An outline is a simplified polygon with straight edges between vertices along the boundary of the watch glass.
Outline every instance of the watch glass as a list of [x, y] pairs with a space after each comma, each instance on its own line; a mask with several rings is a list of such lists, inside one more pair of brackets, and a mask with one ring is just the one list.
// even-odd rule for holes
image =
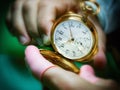
[[82, 22], [77, 20], [68, 19], [68, 20], [63, 21], [58, 24], [54, 30], [53, 38], [53, 42], [55, 50], [60, 54], [66, 58], [74, 60], [75, 59], [79, 59], [84, 57], [89, 54], [93, 47], [94, 40], [93, 37], [92, 33], [88, 27]]

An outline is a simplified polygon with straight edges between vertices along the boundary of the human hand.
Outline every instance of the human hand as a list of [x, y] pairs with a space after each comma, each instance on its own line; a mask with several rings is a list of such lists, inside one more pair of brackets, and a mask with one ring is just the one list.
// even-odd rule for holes
[[98, 68], [99, 69], [103, 69], [106, 65], [107, 61], [106, 54], [106, 37], [105, 33], [104, 33], [102, 28], [101, 25], [100, 25], [98, 20], [94, 17], [90, 17], [91, 22], [94, 24], [97, 30], [98, 34], [98, 51], [94, 57], [93, 56], [94, 62], [94, 66]]
[[70, 10], [77, 11], [77, 2], [78, 0], [45, 0], [15, 0], [15, 1], [11, 6], [8, 13], [7, 18], [7, 24], [9, 29], [12, 34], [16, 36], [21, 43], [25, 45], [30, 44], [33, 39], [40, 45], [43, 43], [44, 44], [50, 44], [50, 30], [52, 26], [52, 25], [56, 19], [58, 17]]
[[[18, 37], [18, 39], [22, 44], [26, 45], [30, 44], [34, 42], [33, 39], [40, 45], [44, 44], [46, 45], [50, 44], [50, 30], [53, 24], [56, 19], [57, 18], [65, 13], [70, 10], [72, 10], [76, 12], [77, 13], [79, 13], [79, 6], [77, 5], [78, 0], [51, 0], [49, 3], [49, 0], [16, 0], [12, 6], [11, 7], [8, 13], [7, 20], [8, 26], [11, 33], [17, 37]], [[102, 29], [98, 23], [99, 22], [94, 19], [91, 19], [95, 25], [98, 31], [98, 52], [94, 57], [94, 65], [100, 68], [101, 68], [105, 67], [106, 63], [105, 51], [106, 47], [105, 45], [106, 41], [105, 35], [102, 30]]]
[[69, 71], [67, 71], [59, 67], [54, 65], [47, 60], [40, 54], [39, 49], [34, 46], [28, 46], [25, 51], [26, 61], [33, 73], [36, 77], [44, 83], [44, 85], [45, 85], [49, 88], [53, 90], [118, 90], [115, 82], [111, 80], [107, 80], [103, 79], [100, 78], [95, 76], [94, 71], [92, 67], [88, 65], [85, 65], [81, 67], [79, 75], [76, 74]]

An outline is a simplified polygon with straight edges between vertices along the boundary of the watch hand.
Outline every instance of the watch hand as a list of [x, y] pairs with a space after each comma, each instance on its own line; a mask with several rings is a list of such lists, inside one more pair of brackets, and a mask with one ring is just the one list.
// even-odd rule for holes
[[72, 32], [70, 25], [69, 24], [70, 34], [70, 38], [71, 36], [70, 40], [73, 41], [74, 41], [73, 35]]
[[73, 35], [70, 27], [70, 31], [71, 41], [74, 41]]

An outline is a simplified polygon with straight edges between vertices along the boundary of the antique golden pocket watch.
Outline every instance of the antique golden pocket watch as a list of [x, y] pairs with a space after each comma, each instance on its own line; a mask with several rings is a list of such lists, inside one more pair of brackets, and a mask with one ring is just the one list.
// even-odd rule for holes
[[[100, 7], [99, 6], [95, 1], [91, 0], [82, 0], [84, 1], [80, 1], [80, 7], [82, 12], [81, 14], [77, 14], [73, 12], [69, 12], [59, 18], [54, 24], [51, 31], [51, 43], [55, 51], [55, 52], [50, 51], [46, 50], [41, 50], [41, 52], [46, 58], [47, 59], [53, 63], [58, 65], [66, 69], [74, 72], [77, 73], [79, 72], [79, 69], [72, 63], [73, 61], [86, 62], [90, 61], [94, 54], [98, 51], [98, 46], [97, 48], [98, 42], [97, 31], [95, 27], [91, 21], [88, 18], [89, 15], [95, 15], [100, 11]], [[93, 6], [96, 7], [96, 8], [91, 7]]]

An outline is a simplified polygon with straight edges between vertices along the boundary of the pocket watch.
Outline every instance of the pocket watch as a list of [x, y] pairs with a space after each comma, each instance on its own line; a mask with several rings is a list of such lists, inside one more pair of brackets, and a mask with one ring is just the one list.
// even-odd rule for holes
[[94, 25], [88, 18], [88, 16], [93, 15], [95, 15], [99, 13], [100, 9], [99, 4], [96, 2], [92, 0], [82, 0], [84, 1], [80, 1], [80, 8], [82, 13], [81, 14], [77, 14], [71, 11], [67, 12], [66, 14], [62, 16], [58, 19], [56, 20], [52, 27], [51, 32], [51, 44], [54, 50], [54, 52], [49, 51], [45, 51], [47, 52], [41, 50], [41, 52], [47, 59], [60, 66], [71, 71], [78, 73], [80, 71], [76, 67], [72, 62], [76, 61], [79, 62], [87, 62], [93, 59], [91, 58], [97, 53], [98, 49], [98, 40], [97, 31]]

